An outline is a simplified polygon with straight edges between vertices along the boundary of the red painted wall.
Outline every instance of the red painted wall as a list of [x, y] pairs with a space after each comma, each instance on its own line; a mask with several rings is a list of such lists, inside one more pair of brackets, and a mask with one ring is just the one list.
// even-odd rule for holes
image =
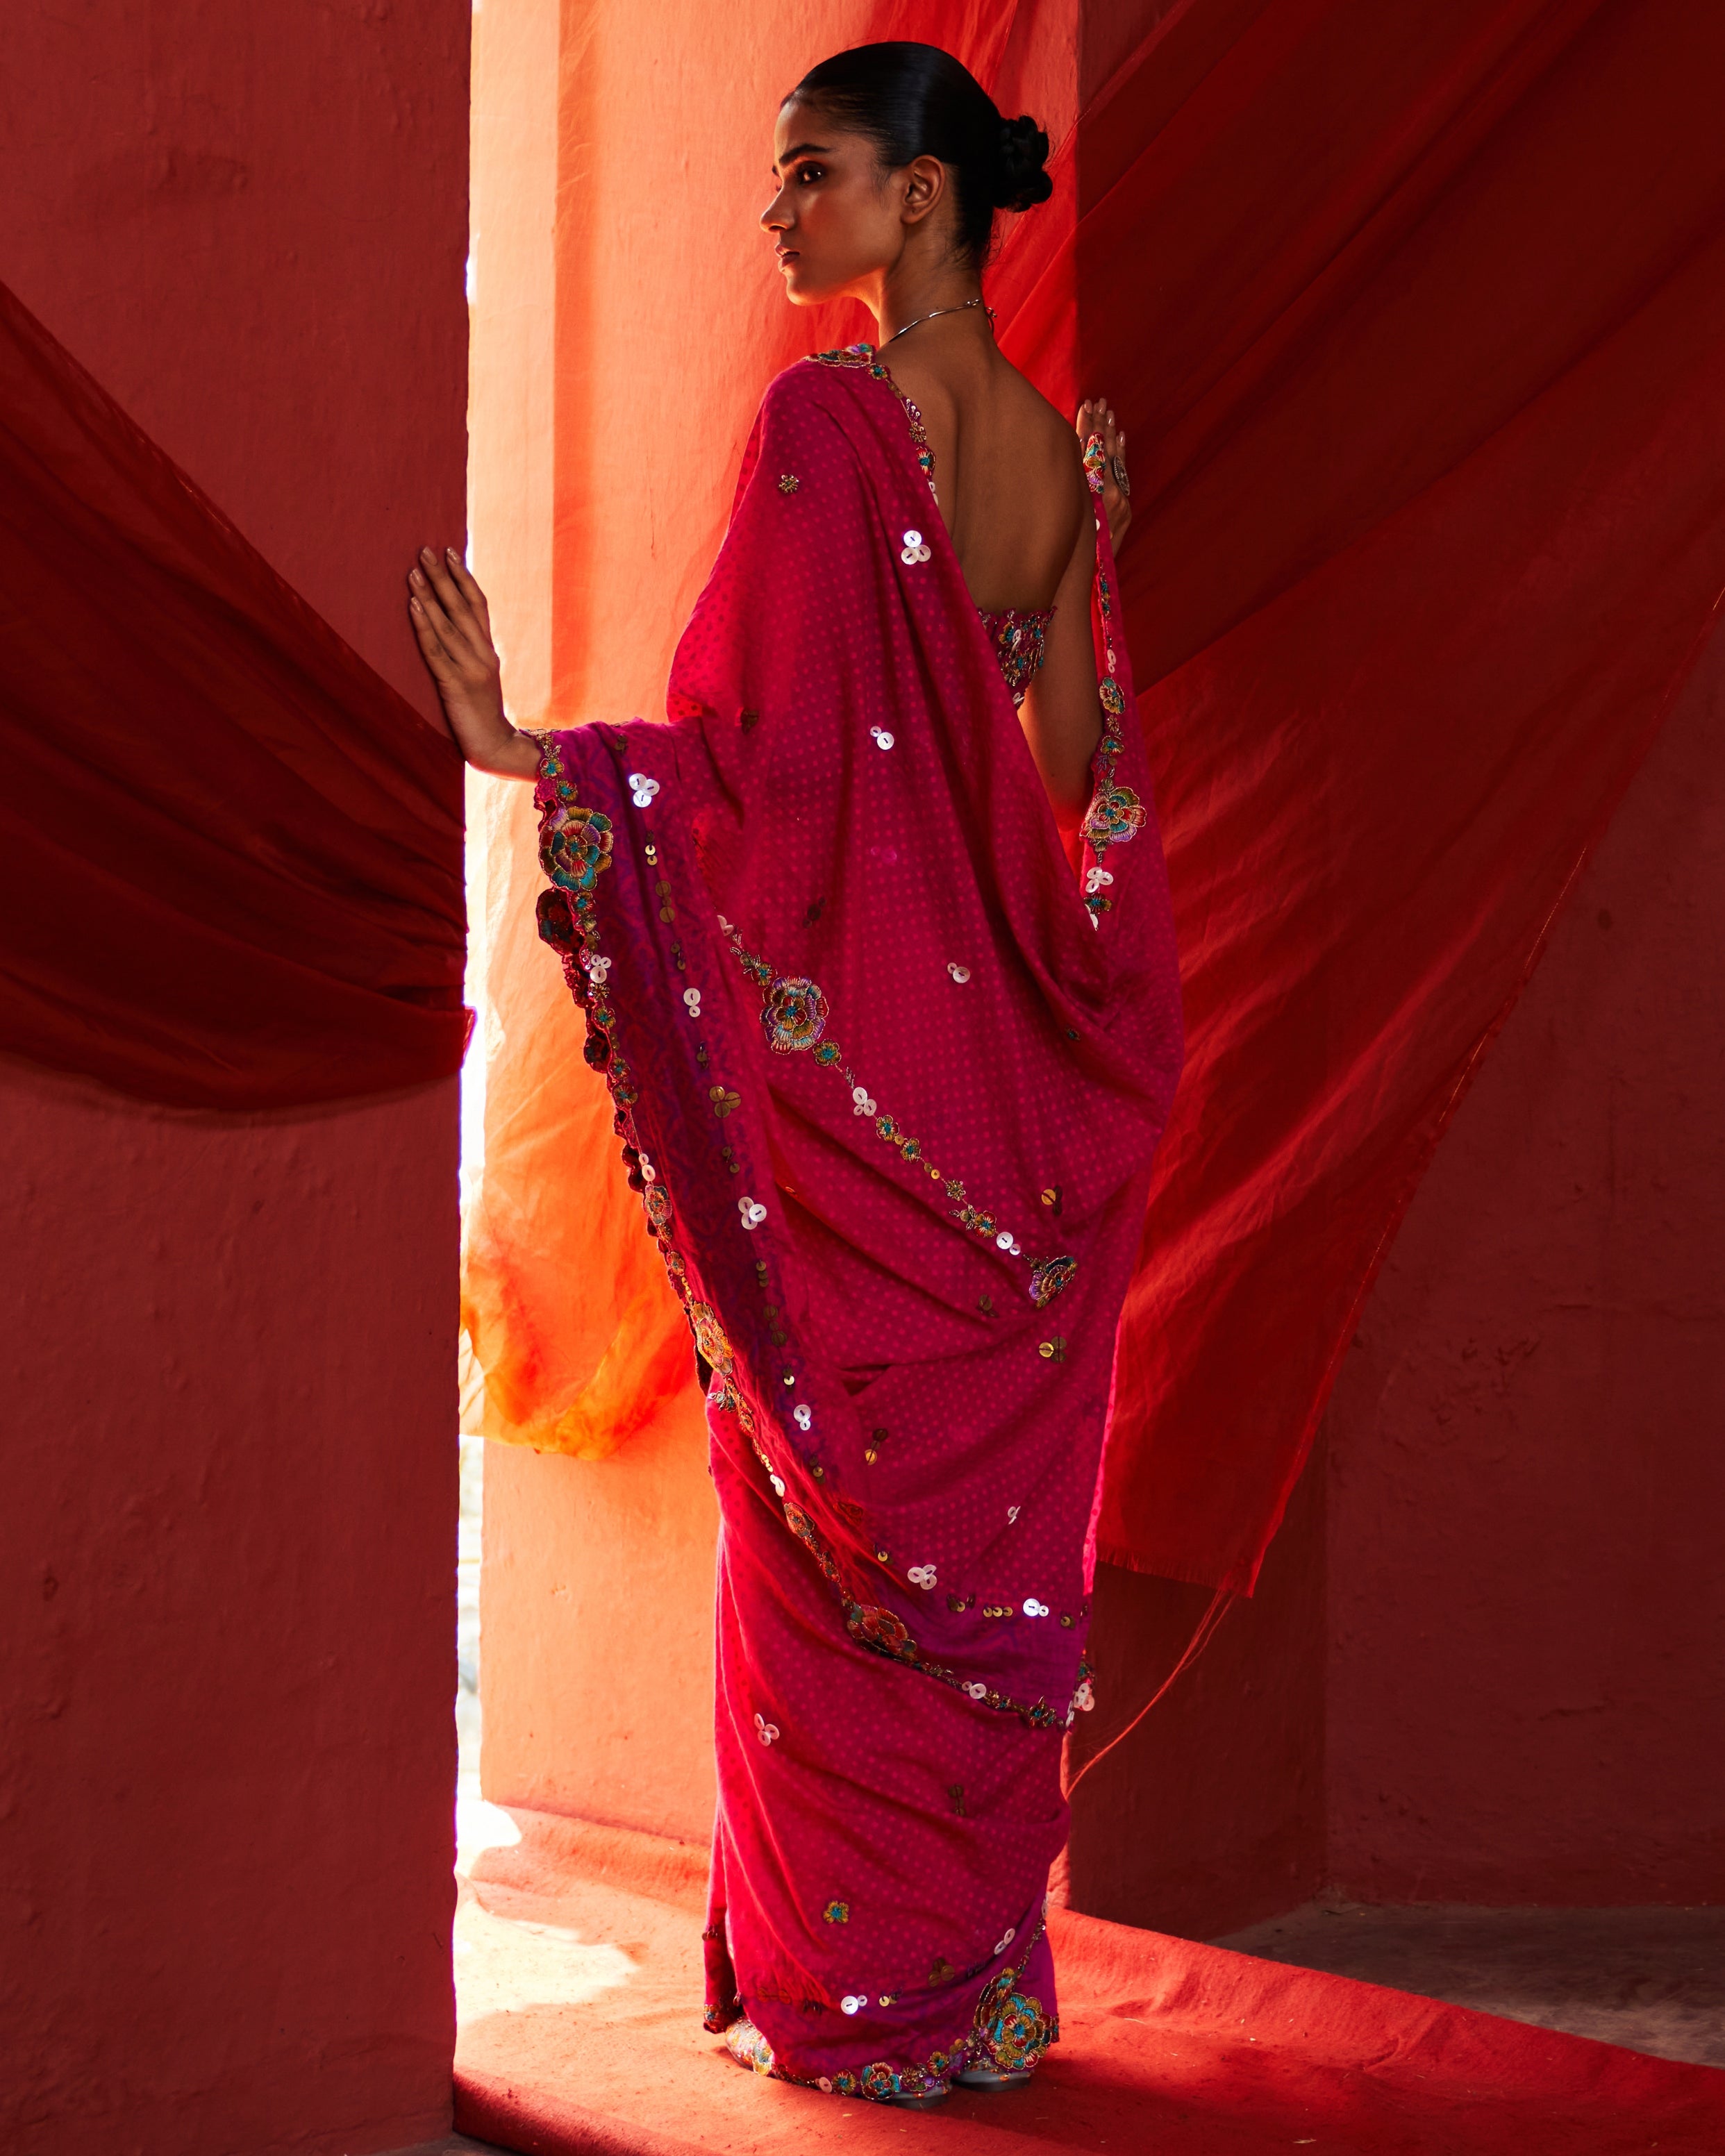
[[[1558, 921], [1543, 962], [1448, 1132], [1374, 1289], [1310, 1466], [1250, 1604], [1235, 1607], [1190, 1674], [1078, 1790], [1070, 1861], [1071, 1900], [1089, 1912], [1214, 1937], [1328, 1889], [1365, 1900], [1570, 1905], [1717, 1902], [1725, 1889], [1725, 1586], [1716, 1551], [1725, 1501], [1725, 638], [1717, 639]], [[1205, 1607], [1202, 1591], [1102, 1568], [1094, 1630], [1102, 1706], [1079, 1732], [1080, 1758], [1106, 1740], [1177, 1657]]]
[[1179, 1661], [1211, 1603], [1210, 1590], [1103, 1564], [1097, 1568], [1090, 1654], [1096, 1669], [1097, 1707], [1075, 1727], [1071, 1768], [1097, 1761], [1075, 1786], [1065, 1896], [1078, 1910], [1183, 1935], [1214, 1938], [1307, 1901], [1325, 1880], [1325, 1483], [1321, 1469], [1301, 1478], [1250, 1599], [1232, 1603], [1208, 1645], [1157, 1707], [1106, 1758], [1097, 1757]]
[[[0, 1071], [6, 1496], [0, 1510], [1, 1872], [8, 1886], [0, 1969], [0, 2139], [18, 2156], [355, 2155], [429, 2136], [449, 2119], [454, 1682], [455, 1087], [298, 1118], [180, 1118], [14, 1067]], [[397, 8], [371, 0], [14, 2], [0, 88], [0, 273], [372, 663], [419, 696], [398, 579], [413, 544], [464, 528], [467, 6], [459, 0]]]
[[1445, 1138], [1378, 1286], [1329, 1415], [1329, 1871], [1340, 1887], [1364, 1898], [1564, 1903], [1705, 1902], [1725, 1899], [1725, 638], [1717, 638], [1556, 926], [1547, 955]]

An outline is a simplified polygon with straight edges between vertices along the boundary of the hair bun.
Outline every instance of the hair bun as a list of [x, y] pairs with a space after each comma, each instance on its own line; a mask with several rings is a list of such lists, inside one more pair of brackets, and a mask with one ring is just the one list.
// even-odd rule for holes
[[1029, 116], [1002, 120], [998, 175], [993, 197], [994, 207], [1019, 212], [1047, 200], [1054, 190], [1045, 168], [1050, 146], [1049, 136]]

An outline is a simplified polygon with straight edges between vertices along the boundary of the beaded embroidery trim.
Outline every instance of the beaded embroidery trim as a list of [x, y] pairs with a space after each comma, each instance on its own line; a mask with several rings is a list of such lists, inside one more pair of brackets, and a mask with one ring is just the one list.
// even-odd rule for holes
[[1045, 634], [1055, 609], [978, 608], [978, 615], [993, 647], [998, 661], [1015, 706], [1021, 706], [1030, 682], [1042, 665], [1045, 654]]
[[[552, 736], [535, 734], [551, 798], [541, 803], [541, 861], [552, 886], [541, 894], [536, 908], [539, 935], [561, 957], [567, 981], [588, 1022], [584, 1059], [607, 1079], [630, 1186], [641, 1192], [647, 1222], [703, 1359], [713, 1373], [709, 1402], [734, 1414], [763, 1466], [792, 1531], [808, 1548], [838, 1596], [846, 1629], [859, 1644], [964, 1692], [975, 1704], [1022, 1717], [1032, 1727], [1064, 1727], [1063, 1717], [1044, 1699], [1028, 1704], [926, 1657], [902, 1620], [889, 1610], [856, 1599], [845, 1584], [836, 1557], [809, 1515], [793, 1502], [761, 1441], [757, 1415], [736, 1382], [735, 1354], [711, 1306], [691, 1295], [685, 1260], [673, 1240], [673, 1202], [639, 1142], [630, 1110], [640, 1096], [629, 1068], [614, 1045], [616, 1015], [606, 988], [612, 963], [601, 951], [593, 891], [600, 875], [612, 866], [615, 834], [612, 819], [581, 804]], [[787, 1019], [789, 1050], [816, 1043], [825, 1024], [824, 999], [812, 983], [785, 983], [813, 994], [789, 998], [777, 1014], [762, 1014], [770, 1040], [774, 1025]], [[644, 855], [654, 870], [662, 919], [675, 920], [675, 906], [653, 843], [644, 839]], [[739, 1096], [718, 1084], [711, 1089], [720, 1130]], [[1049, 1293], [1057, 1294], [1076, 1269], [1076, 1260], [1057, 1258], [1044, 1265], [1067, 1268]], [[787, 1345], [774, 1305], [767, 1306], [775, 1343]], [[754, 1267], [763, 1295], [770, 1277], [764, 1259]], [[1009, 1605], [988, 1605], [984, 1615], [1011, 1615]], [[824, 1474], [818, 1463], [807, 1471], [818, 1483]], [[721, 1142], [721, 1152], [731, 1167], [730, 1147]]]
[[[1117, 665], [1112, 629], [1113, 603], [1109, 578], [1098, 569], [1097, 603], [1101, 623], [1106, 666], [1098, 692], [1104, 715], [1102, 737], [1094, 759], [1095, 783], [1091, 801], [1081, 828], [1094, 855], [1094, 865], [1086, 874], [1084, 902], [1090, 911], [1093, 927], [1100, 927], [1100, 913], [1111, 909], [1111, 902], [1101, 888], [1113, 879], [1100, 865], [1109, 847], [1130, 841], [1146, 821], [1144, 807], [1134, 790], [1115, 784], [1113, 768], [1123, 747], [1116, 726], [1126, 711], [1124, 694], [1115, 678]], [[1101, 437], [1093, 434], [1085, 444], [1084, 465], [1099, 533], [1104, 514], [1101, 505], [1105, 456]]]
[[938, 502], [933, 456], [920, 410], [899, 387], [885, 362], [880, 360], [875, 347], [865, 342], [811, 355], [811, 362], [832, 367], [866, 368], [873, 377], [885, 383], [899, 402], [906, 414], [917, 464], [926, 477], [931, 495]]
[[[1127, 843], [1142, 829], [1147, 817], [1143, 805], [1133, 789], [1115, 784], [1114, 768], [1123, 747], [1115, 724], [1125, 713], [1125, 696], [1116, 679], [1118, 662], [1112, 634], [1113, 600], [1110, 578], [1099, 567], [1096, 579], [1097, 605], [1101, 621], [1106, 670], [1097, 686], [1104, 716], [1103, 733], [1093, 761], [1094, 791], [1081, 829], [1093, 855], [1083, 901], [1096, 929], [1112, 904], [1103, 891], [1114, 879], [1100, 864], [1110, 847]], [[905, 411], [917, 464], [937, 502], [934, 461], [920, 410], [900, 388], [875, 347], [865, 342], [810, 355], [813, 362], [839, 367], [863, 368], [890, 389]], [[1106, 456], [1101, 437], [1093, 434], [1086, 442], [1083, 461], [1099, 533], [1104, 513], [1101, 505]], [[1016, 704], [1022, 703], [1022, 692], [1008, 676]]]
[[[780, 976], [770, 963], [745, 948], [740, 931], [721, 917], [720, 925], [741, 968], [762, 993], [762, 1022], [770, 1046], [779, 1052], [809, 1050], [817, 1066], [831, 1070], [850, 1088], [855, 1112], [869, 1119], [876, 1135], [896, 1149], [906, 1164], [926, 1172], [952, 1202], [951, 1216], [967, 1229], [993, 1242], [1002, 1254], [1023, 1259], [1025, 1254], [1013, 1231], [1003, 1228], [994, 1213], [970, 1203], [963, 1181], [949, 1176], [927, 1158], [924, 1146], [896, 1116], [880, 1111], [836, 1041], [824, 1038], [829, 1012], [828, 1000], [814, 982], [803, 978]], [[1077, 1270], [1077, 1260], [1063, 1254], [1026, 1261], [1032, 1268], [1028, 1295], [1038, 1308], [1045, 1307], [1061, 1292]]]
[[[1060, 2035], [1059, 2021], [1048, 2015], [1039, 1999], [1019, 1989], [1032, 1954], [1046, 1930], [1045, 1908], [1019, 1953], [984, 1987], [973, 2008], [971, 2031], [947, 2048], [936, 2050], [922, 2064], [898, 2068], [882, 2059], [857, 2071], [815, 2077], [794, 2076], [778, 2064], [769, 2042], [744, 2011], [725, 2025], [723, 2010], [709, 2006], [703, 2024], [709, 2030], [723, 2033], [730, 2056], [757, 2073], [835, 2094], [885, 2102], [894, 2097], [945, 2094], [953, 2077], [969, 2069], [1015, 2074], [1032, 2073]], [[958, 1974], [942, 1961], [931, 1974], [930, 1983], [951, 1981]], [[964, 1983], [979, 1974], [986, 1962], [957, 1979]]]

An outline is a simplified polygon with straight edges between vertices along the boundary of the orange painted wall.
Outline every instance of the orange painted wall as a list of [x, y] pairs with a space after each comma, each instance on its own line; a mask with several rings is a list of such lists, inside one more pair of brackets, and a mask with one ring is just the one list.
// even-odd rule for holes
[[[354, 2156], [426, 2138], [449, 2120], [454, 1749], [455, 1086], [300, 1117], [181, 1117], [13, 1066], [0, 1072], [6, 1489], [1, 1510], [0, 1871], [8, 1885], [0, 1977], [0, 2138], [11, 2155]], [[394, 9], [360, 0], [187, 0], [168, 10], [121, 0], [15, 0], [0, 86], [0, 273], [341, 632], [424, 704], [398, 583], [411, 546], [463, 526], [467, 7], [454, 0]]]

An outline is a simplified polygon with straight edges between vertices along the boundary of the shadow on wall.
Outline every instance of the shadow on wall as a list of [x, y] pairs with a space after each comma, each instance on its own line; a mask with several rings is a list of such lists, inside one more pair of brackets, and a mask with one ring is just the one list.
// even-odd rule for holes
[[[1077, 1792], [1070, 1873], [1073, 1906], [1117, 1920], [1214, 1938], [1330, 1891], [1373, 1903], [1681, 1904], [1717, 1901], [1725, 1876], [1725, 1573], [1714, 1558], [1725, 1498], [1725, 1283], [1717, 1245], [1725, 1186], [1725, 639], [1717, 636], [1555, 927], [1545, 957], [1440, 1146], [1368, 1304], [1310, 1464], [1251, 1602], [1234, 1607], [1194, 1671]], [[1208, 1601], [1206, 1590], [1101, 1568], [1094, 1635], [1101, 1706], [1080, 1736], [1081, 1758], [1105, 1742], [1178, 1656]]]

